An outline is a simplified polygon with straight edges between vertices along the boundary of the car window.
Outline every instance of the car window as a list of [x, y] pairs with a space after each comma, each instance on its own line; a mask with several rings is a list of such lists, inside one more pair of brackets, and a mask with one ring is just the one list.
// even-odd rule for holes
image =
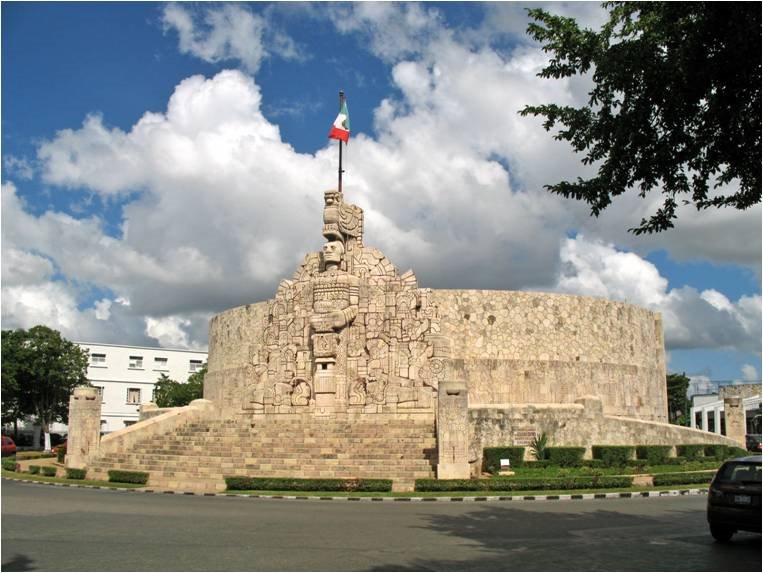
[[762, 474], [761, 471], [761, 463], [732, 462], [724, 465], [718, 478], [725, 482], [737, 482], [737, 483], [753, 481], [760, 482]]

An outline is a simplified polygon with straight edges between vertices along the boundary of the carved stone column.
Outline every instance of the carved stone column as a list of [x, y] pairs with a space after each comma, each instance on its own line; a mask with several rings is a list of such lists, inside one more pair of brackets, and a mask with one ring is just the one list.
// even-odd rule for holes
[[746, 421], [742, 398], [738, 396], [724, 397], [724, 412], [726, 436], [731, 439], [739, 443], [740, 447], [746, 448]]
[[438, 454], [437, 479], [468, 479], [470, 475], [470, 468], [468, 460], [468, 389], [465, 381], [444, 381], [439, 384], [438, 395], [437, 431]]
[[89, 456], [98, 450], [100, 438], [101, 400], [97, 388], [88, 386], [78, 386], [70, 397], [68, 426], [67, 449], [65, 461], [66, 467], [75, 468], [84, 468], [88, 462]]

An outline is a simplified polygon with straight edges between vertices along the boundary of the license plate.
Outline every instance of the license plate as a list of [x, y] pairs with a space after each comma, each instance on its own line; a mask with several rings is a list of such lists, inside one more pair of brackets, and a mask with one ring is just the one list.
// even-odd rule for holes
[[735, 504], [750, 504], [751, 502], [751, 496], [747, 495], [734, 495], [733, 499]]

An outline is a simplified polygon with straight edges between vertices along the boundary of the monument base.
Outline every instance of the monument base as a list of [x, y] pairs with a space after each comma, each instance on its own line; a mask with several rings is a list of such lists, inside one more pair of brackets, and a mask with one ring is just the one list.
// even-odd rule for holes
[[439, 463], [437, 466], [437, 479], [470, 479], [470, 467], [469, 463]]

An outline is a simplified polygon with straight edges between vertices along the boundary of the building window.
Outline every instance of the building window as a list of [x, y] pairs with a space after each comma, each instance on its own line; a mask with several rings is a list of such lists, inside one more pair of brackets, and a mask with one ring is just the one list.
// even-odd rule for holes
[[164, 371], [168, 370], [168, 359], [165, 357], [154, 357], [154, 369], [157, 370]]
[[106, 355], [98, 353], [92, 353], [90, 356], [90, 365], [92, 366], [101, 367], [105, 366], [106, 362]]
[[129, 368], [139, 368], [137, 369], [143, 368], [143, 357], [141, 356], [130, 356], [129, 359]]
[[100, 398], [102, 402], [104, 401], [103, 397], [104, 387], [96, 386], [94, 386], [97, 392], [98, 397]]
[[140, 404], [140, 398], [141, 392], [139, 388], [127, 388], [127, 404]]
[[190, 360], [189, 365], [189, 371], [192, 372], [196, 372], [201, 370], [203, 364], [202, 360]]
[[695, 414], [694, 427], [698, 429], [702, 429], [702, 416], [701, 411], [697, 411], [699, 412], [695, 412]]
[[136, 423], [137, 422], [133, 420], [131, 421], [125, 420], [124, 422], [124, 426], [127, 427], [128, 427]]

